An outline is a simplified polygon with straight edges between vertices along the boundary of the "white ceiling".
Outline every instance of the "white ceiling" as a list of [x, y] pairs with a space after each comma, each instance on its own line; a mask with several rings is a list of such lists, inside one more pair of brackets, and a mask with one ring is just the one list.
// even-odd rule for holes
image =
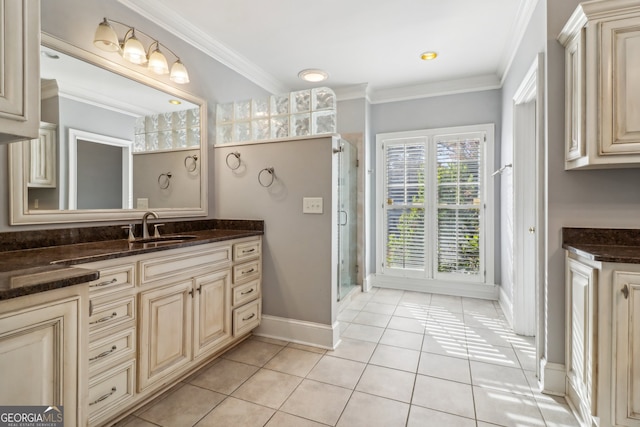
[[[118, 0], [124, 5], [168, 30], [274, 94], [312, 86], [298, 79], [297, 73], [304, 68], [320, 68], [329, 73], [329, 79], [322, 84], [331, 87], [345, 98], [352, 91], [366, 91], [372, 102], [379, 102], [499, 87], [535, 6], [537, 0], [325, 0], [320, 1], [288, 0], [255, 1], [251, 0]], [[439, 55], [435, 61], [421, 61], [420, 54], [425, 51], [436, 51]]]

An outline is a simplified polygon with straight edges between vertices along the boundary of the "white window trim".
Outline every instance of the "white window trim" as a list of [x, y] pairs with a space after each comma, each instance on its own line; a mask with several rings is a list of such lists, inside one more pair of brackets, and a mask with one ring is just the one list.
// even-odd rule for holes
[[[494, 123], [476, 125], [376, 134], [377, 163], [376, 184], [376, 274], [373, 285], [409, 290], [417, 290], [442, 293], [447, 290], [447, 283], [450, 288], [447, 293], [458, 295], [495, 299], [497, 295], [494, 270], [495, 258], [495, 228], [494, 183], [492, 177], [494, 166], [495, 128]], [[485, 208], [480, 210], [483, 217], [484, 229], [483, 236], [484, 244], [481, 249], [485, 268], [484, 280], [480, 283], [473, 277], [453, 273], [441, 274], [432, 274], [433, 278], [419, 278], [385, 274], [382, 265], [385, 257], [384, 204], [384, 164], [383, 143], [388, 140], [418, 138], [430, 138], [450, 134], [477, 133], [481, 132], [486, 135], [483, 154], [482, 185]], [[480, 290], [478, 286], [491, 287]], [[432, 223], [428, 227], [435, 227]], [[428, 191], [434, 191], [430, 187]]]

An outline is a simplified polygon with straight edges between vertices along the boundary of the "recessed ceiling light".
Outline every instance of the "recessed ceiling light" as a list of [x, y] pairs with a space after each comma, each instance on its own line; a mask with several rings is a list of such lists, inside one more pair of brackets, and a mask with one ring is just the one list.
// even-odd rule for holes
[[426, 61], [436, 59], [436, 58], [438, 55], [437, 53], [432, 51], [430, 51], [422, 53], [420, 57], [421, 59]]
[[176, 99], [170, 99], [168, 102], [171, 104], [176, 105], [180, 105], [181, 103], [182, 102]]
[[306, 81], [310, 82], [314, 82], [314, 83], [323, 81], [328, 78], [328, 73], [324, 71], [317, 69], [306, 69], [298, 72], [298, 77]]

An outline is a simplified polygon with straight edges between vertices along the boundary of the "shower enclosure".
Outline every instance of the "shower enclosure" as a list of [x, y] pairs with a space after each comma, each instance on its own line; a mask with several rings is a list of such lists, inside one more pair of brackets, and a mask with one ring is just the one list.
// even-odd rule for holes
[[356, 147], [347, 141], [341, 139], [337, 150], [338, 160], [338, 201], [337, 206], [338, 212], [337, 216], [338, 240], [338, 301], [346, 297], [357, 285], [357, 238], [356, 234], [357, 226], [357, 154]]

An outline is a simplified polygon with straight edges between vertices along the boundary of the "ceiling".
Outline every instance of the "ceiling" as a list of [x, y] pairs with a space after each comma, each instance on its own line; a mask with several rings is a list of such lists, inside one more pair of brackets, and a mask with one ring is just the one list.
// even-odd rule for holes
[[[375, 103], [499, 87], [538, 0], [324, 0], [320, 1], [288, 0], [255, 1], [251, 0], [118, 0], [125, 6], [168, 30], [272, 93], [285, 92], [313, 86], [297, 78], [298, 72], [306, 68], [321, 68], [329, 74], [329, 79], [321, 84], [333, 88], [343, 100], [363, 92]], [[432, 61], [422, 61], [419, 56], [426, 51], [436, 51], [439, 57]]]

